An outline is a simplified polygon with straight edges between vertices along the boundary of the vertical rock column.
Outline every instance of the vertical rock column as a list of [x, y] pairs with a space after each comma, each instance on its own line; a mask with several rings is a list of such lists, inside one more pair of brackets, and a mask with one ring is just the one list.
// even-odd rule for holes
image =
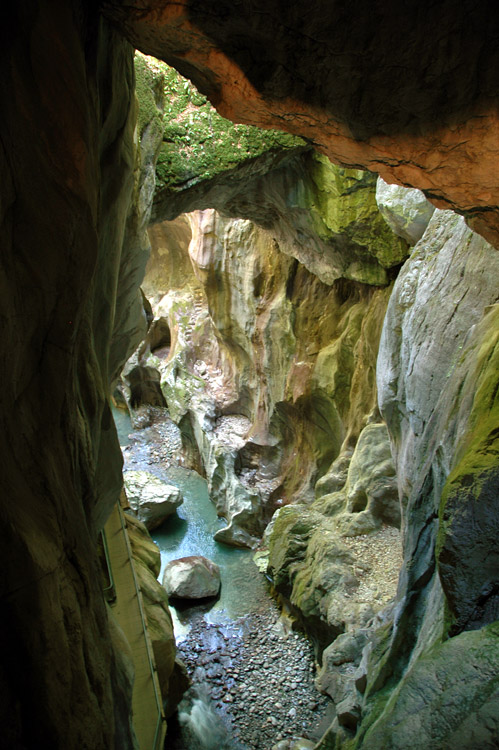
[[102, 748], [131, 748], [135, 744], [129, 722], [130, 686], [123, 661], [111, 645], [96, 556], [96, 535], [121, 487], [121, 457], [107, 400], [110, 371], [110, 341], [115, 322], [117, 287], [125, 224], [133, 182], [132, 50], [83, 1], [37, 3], [25, 0], [5, 8], [0, 32], [3, 75], [0, 82], [0, 243], [2, 250], [0, 273], [0, 320], [2, 403], [0, 548], [2, 616], [0, 626], [2, 655], [0, 667], [2, 742], [3, 747]]

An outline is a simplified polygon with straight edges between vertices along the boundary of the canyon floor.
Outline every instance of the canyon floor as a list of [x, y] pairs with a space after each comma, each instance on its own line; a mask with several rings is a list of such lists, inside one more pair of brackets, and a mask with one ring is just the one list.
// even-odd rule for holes
[[[178, 613], [187, 631], [177, 636], [178, 655], [184, 661], [193, 684], [180, 707], [177, 715], [169, 720], [168, 747], [173, 750], [269, 750], [278, 742], [300, 738], [317, 741], [332, 718], [332, 703], [318, 692], [314, 683], [317, 668], [311, 643], [303, 633], [293, 631], [289, 620], [281, 614], [279, 607], [269, 594], [267, 599], [261, 600], [256, 610], [244, 616], [233, 619], [222, 616], [221, 622], [210, 621], [209, 604], [185, 608]], [[129, 428], [128, 445], [124, 446], [125, 468], [145, 469], [155, 473], [162, 468], [183, 464], [178, 428], [171, 422], [165, 410], [153, 408], [139, 420], [140, 430]], [[125, 421], [120, 437], [123, 444], [127, 425]]]

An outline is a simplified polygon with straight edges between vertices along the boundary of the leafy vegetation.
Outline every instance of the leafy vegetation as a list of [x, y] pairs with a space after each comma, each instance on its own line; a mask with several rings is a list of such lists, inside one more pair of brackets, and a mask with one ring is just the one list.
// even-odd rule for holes
[[135, 58], [137, 96], [139, 101], [139, 125], [141, 133], [147, 122], [156, 117], [158, 101], [162, 99], [163, 113], [163, 139], [156, 169], [157, 189], [178, 189], [197, 182], [209, 179], [219, 173], [232, 169], [242, 162], [259, 156], [269, 150], [285, 150], [304, 145], [304, 140], [286, 133], [233, 123], [220, 116], [208, 100], [186, 79], [166, 64], [137, 52]]

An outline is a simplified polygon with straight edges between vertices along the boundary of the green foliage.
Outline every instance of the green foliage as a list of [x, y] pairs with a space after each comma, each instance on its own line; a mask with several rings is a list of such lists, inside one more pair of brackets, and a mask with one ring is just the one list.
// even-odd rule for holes
[[152, 62], [150, 58], [136, 52], [134, 63], [135, 67], [135, 78], [136, 94], [138, 102], [138, 122], [139, 136], [142, 137], [147, 126], [152, 125], [162, 131], [164, 126], [164, 118], [162, 112], [164, 104], [164, 90], [168, 66], [158, 61]]
[[[257, 157], [270, 150], [285, 150], [304, 145], [304, 140], [286, 133], [233, 123], [221, 117], [207, 99], [190, 82], [164, 63], [136, 53], [135, 61], [137, 94], [139, 102], [139, 125], [141, 134], [146, 124], [156, 117], [158, 98], [164, 102], [163, 139], [156, 170], [158, 189], [179, 189], [190, 183], [207, 180], [217, 174], [234, 168], [244, 161]], [[161, 89], [159, 98], [158, 85]]]

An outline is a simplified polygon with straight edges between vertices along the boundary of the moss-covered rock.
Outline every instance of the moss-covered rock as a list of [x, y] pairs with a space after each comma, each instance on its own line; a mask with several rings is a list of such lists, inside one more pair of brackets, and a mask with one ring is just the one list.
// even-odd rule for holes
[[[167, 195], [202, 182], [207, 182], [218, 174], [232, 171], [245, 162], [255, 159], [270, 151], [280, 152], [305, 146], [305, 142], [301, 139], [284, 132], [236, 124], [222, 117], [205, 97], [195, 88], [193, 84], [164, 62], [136, 52], [135, 65], [139, 106], [139, 126], [141, 137], [145, 128], [153, 123], [155, 128], [162, 128], [162, 142], [156, 169], [156, 202], [167, 200]], [[159, 102], [164, 110], [164, 117], [158, 115], [157, 106]]]
[[[144, 122], [153, 117], [155, 105], [164, 101], [163, 138], [157, 163], [153, 221], [170, 220], [185, 212], [212, 207], [236, 218], [246, 218], [272, 231], [286, 250], [326, 283], [343, 277], [378, 286], [386, 285], [390, 279], [389, 269], [400, 264], [407, 255], [407, 243], [393, 233], [381, 216], [375, 199], [376, 177], [371, 173], [334, 166], [328, 159], [313, 152], [306, 142], [286, 133], [233, 124], [220, 116], [208, 101], [191, 83], [165, 64], [137, 53], [136, 64], [140, 110], [139, 119], [140, 129], [144, 132]], [[151, 127], [157, 128], [162, 122], [156, 113]]]
[[[394, 750], [404, 750], [408, 747], [424, 747], [430, 750], [450, 750], [457, 747], [463, 750], [496, 747], [499, 729], [499, 628], [496, 623], [476, 632], [464, 633], [430, 649], [414, 664], [388, 699], [381, 717], [364, 733], [365, 729], [357, 737], [352, 747], [368, 750], [378, 750], [382, 747]], [[378, 697], [377, 712], [383, 706]]]
[[457, 445], [455, 465], [443, 489], [439, 513], [440, 525], [437, 547], [439, 571], [452, 620], [451, 632], [456, 632], [499, 619], [499, 553], [497, 546], [499, 531], [499, 514], [497, 508], [499, 485], [499, 400], [498, 391], [499, 367], [499, 305], [493, 305], [487, 312], [467, 346], [463, 348], [459, 370], [466, 364], [467, 372], [456, 403], [457, 419], [461, 421], [469, 408], [468, 428]]
[[[365, 248], [366, 253], [376, 258], [382, 268], [389, 268], [400, 264], [408, 255], [406, 242], [400, 238], [395, 238], [392, 230], [388, 227], [379, 210], [376, 200], [376, 175], [359, 170], [345, 169], [333, 165], [327, 157], [314, 153], [310, 175], [312, 181], [306, 195], [306, 203], [309, 207], [312, 220], [318, 236], [326, 241], [345, 237], [354, 245]], [[365, 279], [365, 283], [384, 283], [373, 273], [373, 280]]]

